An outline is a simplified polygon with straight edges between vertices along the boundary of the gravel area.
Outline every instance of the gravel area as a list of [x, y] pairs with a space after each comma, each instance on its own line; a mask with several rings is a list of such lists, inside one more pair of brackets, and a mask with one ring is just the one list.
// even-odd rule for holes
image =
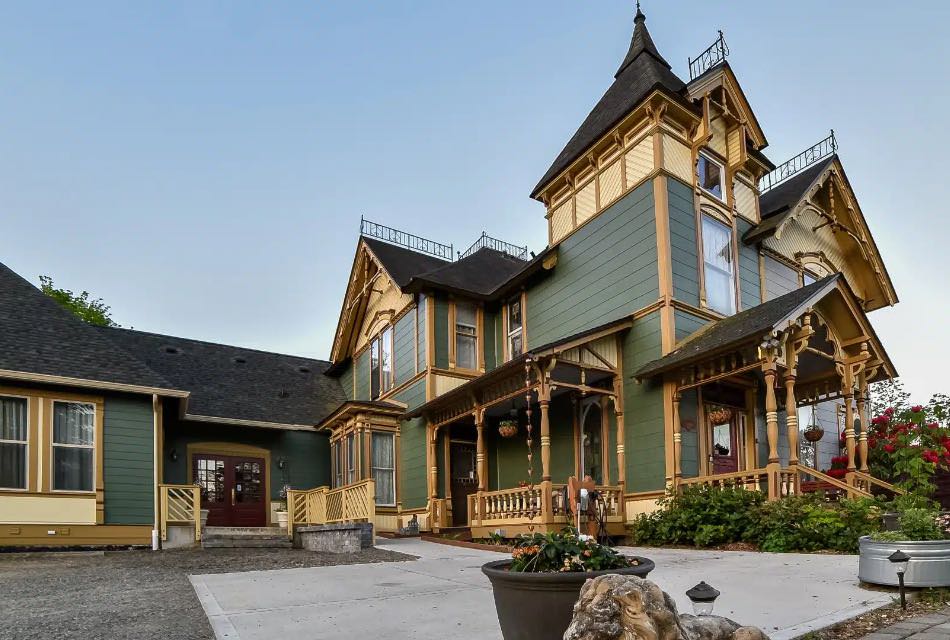
[[214, 636], [187, 576], [198, 574], [219, 573], [412, 560], [413, 556], [377, 549], [368, 549], [356, 554], [329, 554], [287, 549], [210, 549], [160, 552], [142, 551], [124, 551], [97, 553], [0, 554], [0, 580], [3, 602], [0, 606], [0, 639], [26, 639], [95, 638], [99, 640], [213, 640]]

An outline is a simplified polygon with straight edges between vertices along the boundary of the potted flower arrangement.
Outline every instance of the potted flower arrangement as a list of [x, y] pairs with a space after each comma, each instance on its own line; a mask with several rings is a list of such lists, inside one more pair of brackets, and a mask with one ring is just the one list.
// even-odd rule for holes
[[290, 488], [290, 485], [283, 485], [279, 494], [280, 500], [277, 504], [275, 510], [278, 526], [283, 529], [286, 529], [288, 525], [288, 521], [287, 494]]
[[505, 438], [509, 438], [515, 436], [518, 431], [518, 425], [516, 420], [510, 419], [505, 419], [498, 422], [498, 431], [501, 436]]
[[523, 536], [515, 541], [511, 559], [489, 562], [482, 567], [482, 571], [491, 581], [497, 613], [504, 640], [560, 640], [570, 624], [574, 606], [585, 580], [610, 573], [646, 577], [655, 567], [654, 562], [646, 558], [633, 556], [624, 556], [609, 546], [598, 544], [593, 537], [578, 533], [572, 529], [566, 529], [561, 532], [538, 533]]
[[859, 579], [864, 582], [894, 586], [898, 585], [898, 578], [888, 557], [899, 550], [911, 557], [904, 577], [906, 587], [950, 587], [950, 515], [942, 515], [934, 509], [912, 507], [904, 509], [899, 518], [899, 529], [895, 531], [884, 531], [860, 538]]

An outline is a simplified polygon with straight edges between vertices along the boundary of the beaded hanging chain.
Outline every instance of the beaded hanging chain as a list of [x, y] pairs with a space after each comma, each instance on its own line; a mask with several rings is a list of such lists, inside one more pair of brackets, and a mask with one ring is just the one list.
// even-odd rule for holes
[[526, 393], [526, 443], [527, 447], [528, 475], [528, 485], [534, 487], [533, 476], [533, 456], [532, 421], [531, 397], [530, 386], [530, 367], [526, 364], [526, 385], [529, 389]]

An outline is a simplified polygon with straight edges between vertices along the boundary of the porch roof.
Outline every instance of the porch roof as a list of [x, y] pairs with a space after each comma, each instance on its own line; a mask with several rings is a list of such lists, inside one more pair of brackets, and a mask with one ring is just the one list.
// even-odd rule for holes
[[500, 381], [513, 376], [523, 370], [526, 363], [544, 357], [565, 351], [594, 340], [625, 330], [632, 325], [632, 318], [626, 317], [582, 331], [535, 348], [456, 388], [404, 414], [403, 419], [409, 419], [421, 416], [430, 411], [449, 406], [458, 401], [470, 399], [481, 391]]
[[[633, 375], [638, 379], [651, 378], [727, 352], [743, 344], [761, 340], [784, 330], [799, 317], [834, 291], [840, 291], [850, 302], [855, 302], [854, 296], [841, 273], [828, 276], [816, 282], [729, 317], [709, 323], [685, 339], [678, 348], [665, 356], [645, 364]], [[858, 304], [851, 304], [852, 311], [875, 344], [875, 352], [883, 362], [886, 372], [892, 376], [896, 375], [893, 365], [881, 346], [865, 314]]]

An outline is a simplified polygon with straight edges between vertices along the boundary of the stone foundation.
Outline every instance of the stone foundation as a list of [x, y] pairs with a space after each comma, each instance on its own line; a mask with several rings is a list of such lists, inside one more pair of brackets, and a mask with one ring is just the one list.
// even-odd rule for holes
[[335, 524], [298, 527], [294, 535], [294, 546], [305, 550], [334, 553], [354, 553], [373, 546], [373, 525], [369, 523], [343, 523]]

